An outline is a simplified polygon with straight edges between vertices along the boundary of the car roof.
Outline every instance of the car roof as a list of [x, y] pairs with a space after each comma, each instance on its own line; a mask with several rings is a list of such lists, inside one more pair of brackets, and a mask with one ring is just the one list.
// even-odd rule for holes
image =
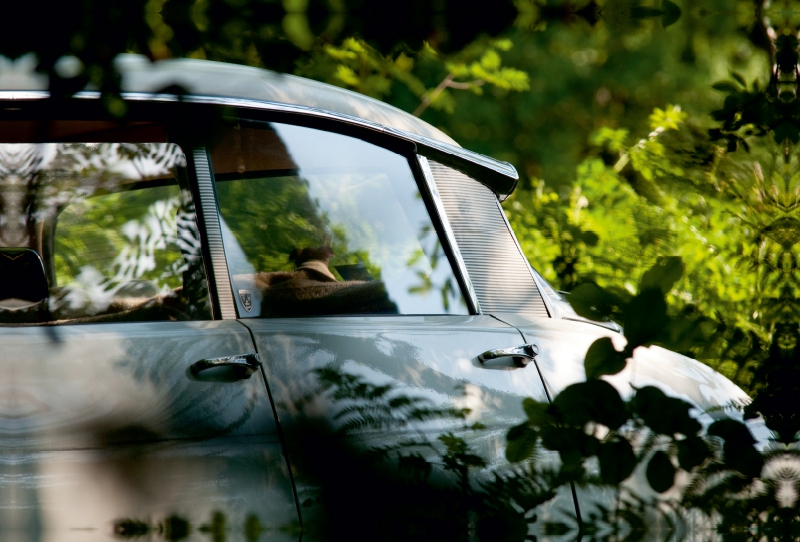
[[[156, 93], [176, 84], [193, 95], [215, 96], [266, 101], [321, 109], [360, 118], [386, 126], [413, 133], [452, 145], [458, 145], [455, 141], [440, 130], [413, 115], [375, 99], [345, 89], [295, 76], [252, 67], [190, 58], [174, 59], [152, 62], [144, 56], [125, 54], [115, 59], [115, 65], [122, 76], [121, 85], [123, 92]], [[48, 89], [48, 78], [34, 71], [35, 63], [26, 58], [14, 62], [4, 59], [5, 66], [0, 65], [0, 90], [41, 91]]]
[[[324, 83], [253, 67], [189, 58], [163, 60], [154, 62], [141, 55], [124, 54], [114, 60], [121, 77], [121, 89], [125, 98], [150, 100], [175, 94], [175, 86], [182, 87], [191, 101], [294, 111], [350, 122], [355, 122], [416, 144], [422, 154], [474, 177], [494, 191], [503, 200], [514, 191], [519, 175], [511, 164], [464, 149], [445, 133], [415, 116], [375, 99]], [[15, 60], [0, 57], [0, 99], [21, 100], [40, 99], [47, 96], [48, 77], [35, 71], [36, 60], [31, 54]], [[98, 97], [97, 92], [87, 91], [75, 95], [80, 98]]]

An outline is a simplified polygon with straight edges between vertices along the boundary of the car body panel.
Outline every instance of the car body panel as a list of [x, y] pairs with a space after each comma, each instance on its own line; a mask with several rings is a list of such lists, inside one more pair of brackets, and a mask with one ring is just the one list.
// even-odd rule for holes
[[0, 462], [0, 538], [11, 532], [39, 533], [41, 540], [66, 540], [79, 535], [81, 540], [104, 539], [130, 521], [141, 522], [155, 528], [169, 518], [179, 518], [196, 527], [211, 521], [214, 513], [223, 514], [231, 525], [242, 530], [247, 517], [253, 515], [282, 541], [297, 538], [281, 533], [278, 528], [296, 526], [298, 519], [293, 493], [269, 399], [260, 374], [246, 380], [204, 380], [189, 373], [189, 366], [199, 359], [254, 351], [248, 331], [235, 322], [212, 322], [170, 322], [0, 328], [3, 355], [0, 360]]
[[[636, 388], [651, 385], [659, 386], [668, 395], [686, 400], [713, 418], [729, 415], [734, 409], [729, 409], [732, 401], [747, 402], [747, 395], [725, 377], [706, 365], [692, 359], [656, 346], [636, 349], [632, 359], [621, 373], [604, 378], [615, 386], [623, 397], [629, 397]], [[585, 381], [584, 358], [589, 346], [600, 337], [611, 337], [617, 349], [621, 349], [626, 342], [623, 335], [594, 324], [561, 319], [542, 319], [532, 320], [509, 314], [501, 314], [497, 317], [521, 330], [527, 341], [538, 344], [540, 353], [536, 361], [551, 394], [555, 396], [568, 386], [575, 383]]]

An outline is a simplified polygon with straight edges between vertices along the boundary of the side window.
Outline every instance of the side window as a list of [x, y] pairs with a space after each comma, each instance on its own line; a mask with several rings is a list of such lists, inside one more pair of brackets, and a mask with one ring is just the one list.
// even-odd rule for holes
[[5, 170], [0, 187], [3, 221], [0, 225], [0, 276], [14, 283], [14, 296], [0, 296], [0, 322], [30, 323], [41, 322], [64, 323], [210, 319], [209, 301], [193, 204], [186, 179], [184, 154], [177, 145], [166, 143], [54, 143], [46, 144], [0, 144], [0, 162]]
[[351, 137], [298, 126], [275, 123], [231, 128], [211, 152], [224, 243], [239, 317], [277, 317], [343, 314], [467, 314], [466, 305], [416, 184], [406, 157]]

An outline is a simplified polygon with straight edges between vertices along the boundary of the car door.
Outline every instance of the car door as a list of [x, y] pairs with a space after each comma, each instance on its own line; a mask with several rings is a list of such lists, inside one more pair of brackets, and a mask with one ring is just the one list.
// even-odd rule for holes
[[[35, 540], [108, 540], [110, 536], [156, 540], [206, 540], [206, 533], [232, 540], [297, 540], [298, 517], [293, 490], [277, 432], [277, 427], [249, 331], [235, 321], [213, 320], [185, 155], [177, 145], [162, 142], [135, 143], [94, 139], [86, 143], [0, 144], [0, 197], [3, 215], [0, 227], [0, 273], [5, 286], [0, 304], [0, 538]], [[102, 138], [102, 126], [93, 126], [92, 137]]]
[[[470, 443], [492, 462], [502, 457], [506, 430], [522, 418], [521, 398], [531, 396], [546, 401], [543, 386], [535, 368], [517, 367], [509, 357], [484, 364], [477, 357], [488, 350], [519, 347], [523, 339], [516, 329], [476, 309], [463, 282], [457, 281], [452, 262], [456, 260], [447, 241], [435, 199], [435, 185], [427, 184], [414, 154], [394, 151], [357, 137], [296, 124], [242, 121], [226, 132], [210, 153], [220, 214], [220, 227], [236, 315], [251, 331], [264, 366], [273, 400], [287, 439], [301, 438], [291, 429], [310, 417], [334, 423], [335, 406], [319, 400], [321, 369], [340, 371], [372, 383], [392, 385], [408, 394], [427, 397], [437, 404], [452, 403], [470, 409], [470, 419], [486, 424], [488, 435]], [[409, 434], [384, 432], [377, 441], [386, 446], [408, 438]], [[307, 488], [301, 472], [297, 478], [301, 503]], [[315, 460], [325, 461], [322, 449]]]

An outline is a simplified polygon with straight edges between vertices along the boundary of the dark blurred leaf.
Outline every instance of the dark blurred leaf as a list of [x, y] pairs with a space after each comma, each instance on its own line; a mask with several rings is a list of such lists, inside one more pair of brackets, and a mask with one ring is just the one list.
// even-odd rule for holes
[[663, 0], [661, 6], [663, 13], [661, 20], [663, 28], [667, 28], [678, 21], [681, 15], [681, 10], [676, 4], [669, 0]]
[[671, 291], [674, 285], [682, 276], [684, 272], [684, 265], [681, 257], [663, 257], [659, 258], [655, 265], [643, 274], [640, 284], [640, 292], [651, 288], [660, 288], [663, 294], [666, 295]]
[[478, 515], [476, 527], [477, 540], [489, 542], [512, 542], [524, 540], [528, 532], [528, 523], [522, 511], [515, 510], [511, 505], [505, 505]]
[[417, 453], [413, 453], [411, 454], [405, 454], [398, 457], [398, 468], [400, 472], [408, 474], [412, 479], [419, 480], [426, 480], [430, 474], [432, 466], [430, 462], [421, 455]]
[[713, 89], [723, 92], [730, 93], [738, 92], [739, 89], [732, 83], [727, 81], [722, 81], [714, 84], [712, 86]]
[[792, 122], [783, 122], [774, 129], [774, 139], [776, 143], [782, 143], [788, 139], [790, 141], [796, 144], [800, 139], [800, 131], [797, 125]]
[[534, 426], [540, 426], [554, 422], [548, 411], [550, 404], [538, 402], [531, 398], [527, 398], [523, 400], [523, 408], [528, 418], [529, 423]]
[[507, 444], [505, 453], [507, 461], [514, 463], [526, 460], [532, 455], [536, 448], [539, 434], [526, 423], [512, 427], [508, 432], [507, 437]]
[[724, 419], [716, 421], [710, 425], [707, 431], [707, 435], [720, 437], [728, 444], [739, 447], [745, 447], [754, 445], [755, 441], [746, 425], [736, 420], [728, 419]]
[[690, 471], [694, 468], [700, 465], [711, 456], [711, 452], [708, 446], [703, 439], [698, 436], [691, 436], [677, 443], [678, 452], [677, 456], [680, 467], [686, 471]]
[[649, 462], [646, 470], [646, 474], [648, 482], [655, 491], [662, 493], [671, 488], [674, 483], [674, 479], [676, 470], [667, 454], [661, 450], [654, 453]]
[[666, 327], [669, 321], [666, 302], [661, 288], [650, 288], [641, 292], [636, 296], [625, 306], [623, 319], [622, 323], [628, 343], [625, 351], [630, 351], [639, 346], [647, 346], [653, 343]]
[[699, 422], [688, 415], [692, 405], [679, 399], [666, 396], [660, 389], [652, 386], [646, 386], [639, 389], [631, 402], [633, 410], [651, 430], [659, 434], [672, 435], [678, 433], [688, 436], [697, 434], [702, 428]]
[[619, 312], [622, 301], [616, 296], [608, 292], [596, 284], [592, 283], [584, 283], [575, 288], [567, 298], [570, 303], [577, 314], [586, 318], [597, 321], [605, 321]]
[[602, 479], [604, 483], [612, 485], [617, 485], [630, 476], [636, 465], [636, 457], [630, 444], [626, 439], [621, 440], [601, 443], [597, 454], [599, 462]]
[[560, 452], [563, 462], [579, 462], [584, 458], [596, 455], [599, 446], [599, 442], [595, 437], [588, 435], [581, 429], [563, 427], [549, 426], [541, 430], [542, 444], [547, 449]]
[[631, 8], [630, 12], [633, 19], [643, 19], [657, 17], [663, 15], [664, 13], [662, 10], [654, 8], [637, 6]]
[[573, 384], [564, 389], [553, 401], [553, 408], [565, 424], [580, 427], [591, 421], [598, 422], [612, 429], [617, 429], [628, 420], [628, 415], [625, 405], [616, 389], [610, 384], [602, 380], [590, 380], [590, 381]]
[[618, 373], [626, 367], [627, 363], [626, 357], [614, 348], [612, 340], [608, 337], [604, 337], [595, 341], [589, 348], [585, 358], [584, 365], [587, 379], [597, 379], [604, 375], [613, 375]]
[[592, 247], [597, 246], [598, 242], [599, 242], [599, 238], [597, 234], [591, 231], [583, 231], [580, 235], [580, 240], [586, 244], [587, 246]]
[[723, 447], [723, 452], [725, 456], [725, 464], [732, 469], [739, 472], [747, 479], [751, 479], [760, 477], [764, 464], [764, 458], [753, 446], [741, 448], [727, 445]]
[[729, 72], [733, 78], [743, 87], [746, 89], [747, 85], [746, 81], [742, 75], [737, 72], [733, 71]]
[[754, 446], [755, 441], [746, 425], [736, 420], [726, 419], [713, 422], [706, 433], [724, 439], [723, 451], [725, 463], [727, 467], [740, 473], [747, 478], [751, 479], [760, 476], [764, 463], [764, 459]]

